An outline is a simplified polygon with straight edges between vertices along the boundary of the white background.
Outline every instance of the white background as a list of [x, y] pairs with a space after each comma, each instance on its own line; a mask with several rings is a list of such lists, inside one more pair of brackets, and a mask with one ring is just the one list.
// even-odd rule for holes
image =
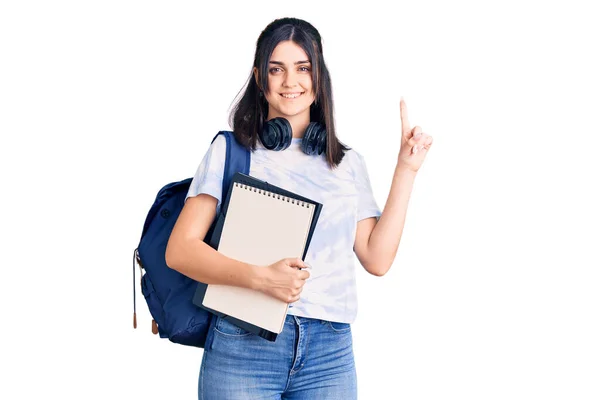
[[1, 364], [0, 398], [11, 399], [40, 398], [75, 399], [137, 398], [144, 399], [195, 399], [202, 350], [172, 344], [150, 334], [150, 316], [138, 290], [138, 330], [132, 328], [132, 254], [156, 192], [166, 183], [192, 176], [216, 131], [227, 128], [228, 108], [250, 74], [257, 36], [268, 23], [281, 16], [295, 16], [312, 22], [322, 34], [326, 62], [332, 75], [337, 126], [340, 138], [365, 156], [378, 205], [384, 207], [400, 141], [399, 98], [405, 96], [411, 124], [434, 136], [434, 145], [417, 177], [399, 252], [391, 271], [383, 278], [371, 277], [357, 264], [360, 308], [353, 330], [360, 399], [600, 399], [599, 157], [599, 15], [583, 2], [394, 2], [335, 3], [331, 2], [173, 2], [121, 1], [5, 1], [0, 7], [0, 111], [2, 195]]

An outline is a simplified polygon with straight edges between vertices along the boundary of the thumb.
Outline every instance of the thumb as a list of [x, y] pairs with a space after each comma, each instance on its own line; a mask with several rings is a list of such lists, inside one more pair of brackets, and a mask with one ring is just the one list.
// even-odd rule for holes
[[287, 263], [290, 267], [301, 268], [299, 269], [306, 268], [307, 268], [307, 265], [299, 258], [290, 258]]

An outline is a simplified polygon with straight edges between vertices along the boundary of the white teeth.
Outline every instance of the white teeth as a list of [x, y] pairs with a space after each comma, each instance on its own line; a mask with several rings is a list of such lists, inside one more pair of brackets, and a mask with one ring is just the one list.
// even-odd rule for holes
[[295, 94], [282, 94], [283, 97], [288, 98], [295, 98], [301, 95], [301, 93], [297, 93]]

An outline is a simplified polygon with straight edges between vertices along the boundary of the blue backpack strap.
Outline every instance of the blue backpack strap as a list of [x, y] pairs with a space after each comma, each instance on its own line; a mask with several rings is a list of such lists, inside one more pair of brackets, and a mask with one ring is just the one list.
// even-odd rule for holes
[[225, 203], [225, 197], [227, 196], [230, 184], [234, 174], [237, 172], [241, 172], [245, 174], [249, 174], [250, 164], [250, 152], [237, 141], [232, 131], [219, 131], [212, 141], [214, 141], [220, 134], [224, 134], [227, 143], [226, 150], [226, 156], [224, 170], [222, 189], [222, 202]]

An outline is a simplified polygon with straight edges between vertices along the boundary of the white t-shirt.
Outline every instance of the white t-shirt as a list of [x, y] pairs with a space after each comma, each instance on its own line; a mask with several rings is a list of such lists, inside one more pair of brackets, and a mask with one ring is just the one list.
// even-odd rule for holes
[[[322, 210], [304, 261], [311, 266], [310, 275], [305, 284], [299, 300], [290, 306], [288, 314], [337, 322], [354, 323], [357, 311], [357, 299], [355, 275], [355, 255], [353, 251], [357, 222], [368, 217], [379, 217], [381, 212], [374, 198], [363, 157], [353, 149], [347, 151], [341, 163], [334, 169], [330, 169], [324, 156], [308, 156], [300, 149], [301, 139], [297, 138], [285, 151], [274, 151], [265, 149], [258, 140], [257, 150], [251, 153], [250, 175], [323, 204]], [[211, 195], [218, 200], [217, 213], [220, 209], [222, 197], [222, 182], [225, 157], [226, 141], [223, 135], [219, 135], [208, 149], [193, 178], [186, 198], [203, 193]]]

